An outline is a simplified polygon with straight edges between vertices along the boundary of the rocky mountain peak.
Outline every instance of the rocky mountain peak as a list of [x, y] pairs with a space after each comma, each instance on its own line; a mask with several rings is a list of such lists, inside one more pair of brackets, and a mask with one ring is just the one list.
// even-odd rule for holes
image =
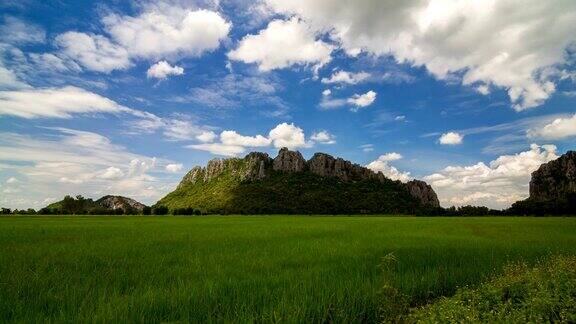
[[439, 200], [436, 193], [430, 185], [423, 181], [419, 180], [413, 180], [406, 183], [406, 185], [411, 195], [419, 199], [422, 203], [434, 206], [439, 206]]
[[279, 152], [277, 156], [273, 161], [273, 170], [277, 171], [290, 172], [300, 172], [305, 170], [306, 166], [306, 161], [303, 157], [301, 153], [297, 151], [291, 151], [284, 147]]
[[131, 210], [135, 210], [141, 212], [145, 206], [145, 205], [133, 199], [127, 197], [110, 195], [106, 195], [95, 202], [102, 207], [107, 209], [116, 210], [120, 209], [126, 211]]
[[554, 200], [568, 196], [570, 194], [576, 194], [576, 151], [569, 151], [557, 159], [541, 165], [538, 170], [534, 171], [530, 182], [530, 200], [539, 201], [543, 201]]
[[[262, 180], [274, 172], [286, 172], [290, 173], [307, 171], [320, 176], [336, 178], [343, 182], [352, 182], [368, 180], [385, 181], [391, 181], [380, 172], [376, 173], [365, 167], [340, 158], [336, 158], [326, 153], [315, 153], [311, 159], [306, 161], [300, 152], [282, 148], [274, 159], [270, 158], [268, 154], [259, 152], [251, 152], [243, 158], [215, 159], [211, 160], [205, 168], [195, 167], [186, 174], [178, 187], [199, 182], [207, 182], [219, 176], [224, 172], [228, 172], [242, 181], [251, 181]], [[407, 183], [396, 181], [399, 186], [403, 186], [411, 195], [423, 203], [432, 206], [439, 206], [439, 201], [432, 187], [422, 181], [414, 180]]]

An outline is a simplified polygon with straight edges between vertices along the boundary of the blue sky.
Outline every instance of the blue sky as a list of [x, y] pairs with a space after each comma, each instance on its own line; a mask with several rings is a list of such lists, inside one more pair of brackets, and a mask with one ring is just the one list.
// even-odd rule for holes
[[530, 2], [521, 6], [515, 1], [354, 1], [318, 0], [278, 1], [40, 1], [3, 1], [0, 9], [0, 205], [15, 208], [40, 207], [69, 193], [97, 198], [105, 193], [126, 195], [150, 204], [174, 188], [186, 171], [215, 157], [241, 156], [251, 151], [266, 151], [273, 157], [282, 145], [301, 151], [307, 157], [320, 150], [350, 160], [404, 182], [412, 178], [424, 179], [436, 189], [443, 206], [473, 204], [502, 208], [527, 196], [531, 171], [573, 148], [576, 135], [576, 72], [574, 68], [576, 5], [573, 1]]

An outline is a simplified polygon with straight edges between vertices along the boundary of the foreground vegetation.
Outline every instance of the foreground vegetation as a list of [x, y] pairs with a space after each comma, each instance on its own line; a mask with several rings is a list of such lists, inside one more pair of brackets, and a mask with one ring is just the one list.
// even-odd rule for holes
[[411, 308], [427, 304], [443, 296], [453, 296], [459, 287], [475, 287], [500, 271], [509, 262], [523, 260], [529, 267], [537, 260], [553, 254], [576, 254], [576, 218], [506, 218], [324, 217], [252, 217], [44, 217], [0, 217], [0, 322], [12, 321], [35, 322], [50, 320], [62, 322], [95, 321], [133, 322], [207, 321], [376, 322], [397, 315], [396, 299]]
[[461, 323], [466, 322], [491, 323], [501, 322], [506, 323], [548, 323], [552, 322], [569, 323], [576, 323], [576, 257], [554, 256], [548, 260], [540, 261], [533, 269], [523, 262], [518, 262], [507, 266], [503, 275], [496, 277], [489, 282], [481, 285], [476, 289], [460, 289], [454, 297], [443, 298], [439, 301], [412, 312], [405, 320], [411, 322]]

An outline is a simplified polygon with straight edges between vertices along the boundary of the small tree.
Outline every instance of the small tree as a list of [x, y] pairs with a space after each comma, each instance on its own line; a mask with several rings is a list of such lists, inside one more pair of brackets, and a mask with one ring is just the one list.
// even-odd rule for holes
[[168, 214], [168, 207], [164, 206], [156, 206], [153, 210], [154, 215], [164, 215]]

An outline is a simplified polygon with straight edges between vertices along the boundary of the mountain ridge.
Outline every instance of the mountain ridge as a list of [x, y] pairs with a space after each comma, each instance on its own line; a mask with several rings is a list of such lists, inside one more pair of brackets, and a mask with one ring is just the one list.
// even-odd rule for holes
[[[262, 152], [251, 152], [243, 158], [211, 159], [205, 167], [196, 166], [185, 175], [174, 192], [161, 199], [156, 205], [164, 205], [171, 209], [180, 208], [197, 208], [207, 213], [241, 213], [256, 212], [287, 213], [298, 212], [293, 200], [303, 203], [300, 213], [377, 213], [388, 212], [410, 213], [423, 208], [439, 208], [439, 201], [432, 187], [420, 180], [413, 180], [407, 183], [392, 180], [367, 168], [343, 159], [334, 157], [325, 153], [317, 153], [307, 162], [300, 152], [282, 148], [274, 159]], [[254, 206], [244, 203], [242, 195], [254, 201]], [[365, 201], [368, 196], [374, 197], [374, 202]], [[282, 206], [276, 201], [284, 201], [288, 206]], [[400, 200], [393, 201], [394, 196]]]

